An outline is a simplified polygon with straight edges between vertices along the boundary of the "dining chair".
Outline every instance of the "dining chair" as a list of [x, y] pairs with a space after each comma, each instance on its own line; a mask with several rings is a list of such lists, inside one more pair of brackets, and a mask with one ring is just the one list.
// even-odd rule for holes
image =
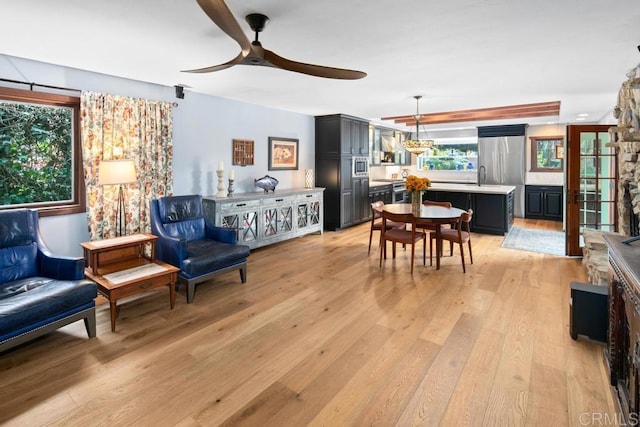
[[[384, 205], [384, 201], [377, 201], [372, 203], [371, 204], [371, 226], [370, 231], [369, 242], [368, 255], [370, 255], [370, 252], [372, 241], [373, 232], [382, 230], [383, 223], [381, 215]], [[393, 228], [406, 229], [406, 223], [397, 223], [390, 220], [387, 224], [387, 228]]]
[[[441, 237], [442, 241], [449, 241], [450, 245], [450, 255], [453, 256], [453, 243], [459, 243], [461, 262], [462, 260], [463, 273], [466, 273], [464, 250], [464, 243], [468, 245], [470, 261], [472, 265], [473, 262], [471, 243], [470, 222], [474, 211], [470, 208], [467, 212], [463, 212], [453, 228], [441, 228]], [[433, 242], [435, 239], [435, 235], [431, 233], [430, 244], [430, 265], [432, 265], [432, 258]]]
[[[426, 231], [435, 231], [436, 227], [446, 228], [449, 224], [436, 224], [426, 221], [422, 221], [418, 219], [415, 226]], [[441, 206], [447, 208], [451, 208], [452, 206], [451, 202], [445, 201], [440, 202], [436, 201], [425, 200], [421, 203], [425, 206]]]
[[[402, 243], [403, 245], [411, 245], [411, 274], [413, 274], [415, 247], [418, 241], [423, 240], [423, 265], [426, 265], [426, 233], [417, 229], [415, 217], [411, 213], [403, 214], [392, 213], [384, 210], [381, 212], [382, 218], [382, 223], [380, 243], [380, 268], [382, 264], [383, 255], [386, 260], [386, 242], [389, 241], [393, 243], [392, 250], [394, 260], [396, 256], [396, 243]], [[387, 227], [390, 222], [409, 224], [412, 226], [410, 230], [399, 228], [389, 228]]]

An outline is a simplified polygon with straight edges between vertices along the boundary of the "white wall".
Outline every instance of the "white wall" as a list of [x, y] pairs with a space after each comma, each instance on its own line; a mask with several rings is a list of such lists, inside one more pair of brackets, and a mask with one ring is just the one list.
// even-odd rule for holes
[[[219, 161], [224, 162], [225, 174], [225, 183], [232, 165], [232, 139], [248, 139], [254, 141], [255, 159], [253, 166], [233, 166], [235, 173], [234, 185], [236, 193], [262, 191], [254, 186], [254, 180], [267, 174], [279, 180], [278, 189], [304, 187], [304, 168], [314, 168], [315, 150], [315, 126], [314, 117], [288, 112], [190, 92], [186, 92], [184, 100], [178, 100], [179, 106], [174, 111], [174, 194], [195, 194], [212, 195], [217, 192], [217, 176], [215, 172]], [[268, 140], [270, 136], [299, 139], [299, 169], [288, 171], [268, 171]]]
[[531, 125], [527, 127], [526, 134], [526, 164], [525, 169], [526, 173], [525, 178], [525, 184], [530, 185], [564, 185], [564, 172], [531, 172], [531, 142], [530, 137], [555, 136], [564, 136], [565, 140], [564, 143], [566, 147], [566, 124], [554, 124], [552, 125]]
[[[280, 180], [279, 189], [304, 187], [304, 169], [314, 167], [315, 151], [314, 117], [247, 104], [231, 100], [186, 91], [184, 100], [176, 99], [174, 88], [8, 56], [0, 55], [0, 78], [85, 90], [174, 102], [179, 105], [174, 110], [174, 165], [174, 194], [195, 194], [210, 195], [216, 192], [217, 178], [215, 170], [220, 159], [225, 163], [225, 179], [231, 166], [232, 139], [250, 139], [255, 141], [255, 166], [235, 167], [236, 192], [247, 192], [259, 190], [253, 186], [253, 179], [268, 174]], [[62, 255], [77, 256], [83, 255], [79, 243], [89, 240], [86, 214], [76, 214], [41, 218], [40, 225], [43, 237], [53, 251]], [[268, 136], [299, 139], [299, 169], [295, 171], [267, 171]], [[28, 89], [28, 86], [0, 82], [0, 85]]]

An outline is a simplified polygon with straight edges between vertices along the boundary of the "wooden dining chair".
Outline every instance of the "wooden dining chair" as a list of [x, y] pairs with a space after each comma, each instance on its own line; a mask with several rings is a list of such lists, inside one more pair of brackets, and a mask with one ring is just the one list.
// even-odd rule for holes
[[[381, 214], [384, 206], [384, 201], [377, 201], [372, 203], [371, 204], [371, 226], [370, 231], [369, 242], [368, 255], [370, 255], [370, 251], [372, 242], [373, 231], [381, 231], [383, 223]], [[391, 221], [387, 222], [387, 227], [391, 229], [393, 228], [406, 229], [406, 223], [398, 223]]]
[[[417, 229], [415, 217], [411, 214], [400, 214], [392, 213], [384, 210], [381, 212], [383, 225], [381, 230], [380, 249], [380, 268], [382, 264], [383, 255], [386, 260], [386, 241], [392, 242], [392, 252], [394, 260], [396, 256], [396, 243], [401, 243], [404, 245], [411, 245], [411, 274], [413, 274], [415, 247], [418, 241], [423, 240], [423, 265], [426, 265], [426, 233]], [[411, 228], [410, 230], [398, 228], [386, 228], [390, 222], [410, 224]]]
[[[436, 224], [426, 221], [422, 221], [418, 219], [416, 222], [416, 226], [420, 229], [427, 231], [434, 231], [437, 226], [441, 227], [452, 228], [447, 224]], [[447, 208], [451, 208], [452, 206], [451, 202], [445, 201], [440, 202], [436, 201], [425, 200], [421, 203], [425, 206], [441, 206]]]
[[[464, 250], [464, 243], [468, 245], [470, 261], [472, 265], [473, 262], [471, 243], [470, 222], [474, 211], [470, 208], [467, 212], [463, 212], [453, 228], [441, 228], [441, 240], [450, 242], [450, 255], [453, 256], [453, 243], [459, 243], [461, 262], [462, 260], [463, 273], [466, 273]], [[432, 266], [433, 241], [436, 239], [435, 234], [431, 234], [430, 243], [430, 263]]]

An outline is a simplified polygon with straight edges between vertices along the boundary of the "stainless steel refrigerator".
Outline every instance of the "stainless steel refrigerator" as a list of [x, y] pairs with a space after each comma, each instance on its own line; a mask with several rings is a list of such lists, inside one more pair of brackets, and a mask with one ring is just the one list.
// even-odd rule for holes
[[514, 201], [514, 217], [524, 217], [525, 203], [525, 150], [526, 146], [525, 133], [526, 125], [510, 125], [508, 126], [500, 126], [479, 128], [478, 137], [478, 183], [482, 184], [505, 185], [515, 186]]

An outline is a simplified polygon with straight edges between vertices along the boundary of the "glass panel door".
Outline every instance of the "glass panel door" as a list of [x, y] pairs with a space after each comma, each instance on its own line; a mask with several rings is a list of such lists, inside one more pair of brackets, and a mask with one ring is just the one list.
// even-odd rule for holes
[[584, 244], [582, 238], [582, 232], [586, 229], [613, 231], [617, 230], [616, 191], [616, 161], [615, 150], [607, 144], [610, 142], [609, 126], [604, 125], [594, 125], [590, 126], [568, 126], [568, 132], [569, 136], [568, 141], [569, 153], [567, 167], [568, 172], [567, 179], [568, 190], [567, 241], [568, 255], [581, 255]]

